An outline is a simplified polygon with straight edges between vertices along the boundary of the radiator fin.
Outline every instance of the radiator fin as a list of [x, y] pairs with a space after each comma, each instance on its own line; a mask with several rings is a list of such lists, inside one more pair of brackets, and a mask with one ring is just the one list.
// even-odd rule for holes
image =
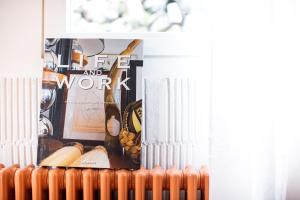
[[0, 77], [0, 150], [0, 162], [9, 165], [13, 163], [18, 163], [22, 166], [36, 162], [37, 136], [38, 127], [39, 105], [40, 82], [39, 78], [31, 77]]
[[167, 78], [155, 79], [144, 79], [144, 94], [145, 104], [144, 108], [145, 112], [144, 117], [144, 136], [142, 139], [143, 154], [142, 161], [144, 167], [151, 168], [158, 164], [165, 169], [174, 166], [180, 169], [187, 165], [196, 167], [209, 162], [209, 91], [206, 86], [200, 86], [196, 78]]

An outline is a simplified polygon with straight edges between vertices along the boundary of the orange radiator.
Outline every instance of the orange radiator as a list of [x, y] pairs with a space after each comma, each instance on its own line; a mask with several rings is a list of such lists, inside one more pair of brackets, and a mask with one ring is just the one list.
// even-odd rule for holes
[[77, 200], [82, 199], [86, 200], [103, 199], [107, 200], [114, 199], [122, 200], [133, 199], [139, 200], [146, 199], [152, 199], [156, 200], [165, 199], [195, 199], [208, 200], [209, 190], [209, 175], [206, 167], [202, 167], [200, 172], [188, 168], [184, 170], [177, 170], [173, 168], [166, 170], [157, 167], [151, 170], [142, 169], [134, 171], [122, 170], [116, 170], [76, 169], [67, 169], [61, 168], [51, 169], [39, 167], [36, 168], [32, 165], [20, 169], [17, 164], [6, 168], [0, 164], [0, 200], [42, 200], [46, 199], [53, 200]]

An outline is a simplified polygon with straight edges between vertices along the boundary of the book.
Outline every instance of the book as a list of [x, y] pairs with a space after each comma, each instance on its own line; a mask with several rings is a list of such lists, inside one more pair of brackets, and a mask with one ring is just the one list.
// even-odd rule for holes
[[45, 42], [41, 100], [40, 108], [38, 150], [37, 161], [39, 166], [56, 167], [77, 167], [81, 168], [138, 169], [140, 165], [142, 122], [142, 78], [141, 80], [143, 61], [143, 42], [139, 39], [67, 38], [46, 38]]

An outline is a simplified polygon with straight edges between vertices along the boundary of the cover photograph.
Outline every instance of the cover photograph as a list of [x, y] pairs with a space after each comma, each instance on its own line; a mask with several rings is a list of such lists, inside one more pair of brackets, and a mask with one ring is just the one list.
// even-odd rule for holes
[[58, 167], [77, 167], [81, 168], [138, 169], [140, 165], [142, 118], [142, 84], [143, 48], [141, 39], [104, 39], [100, 38], [94, 39], [70, 38], [47, 38], [45, 42], [42, 87], [39, 126], [38, 153], [37, 157], [39, 166]]

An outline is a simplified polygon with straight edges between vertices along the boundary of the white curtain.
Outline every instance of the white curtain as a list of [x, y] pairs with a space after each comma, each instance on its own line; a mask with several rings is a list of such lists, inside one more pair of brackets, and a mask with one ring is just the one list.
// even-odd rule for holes
[[211, 173], [212, 177], [211, 192], [212, 199], [251, 199], [255, 200], [278, 199], [300, 199], [300, 194], [296, 190], [295, 184], [299, 182], [299, 173], [294, 166], [300, 166], [296, 156], [300, 149], [296, 145], [299, 140], [299, 116], [300, 84], [299, 41], [296, 28], [299, 7], [295, 1], [267, 0], [255, 0], [251, 1], [231, 0], [227, 1], [215, 0], [210, 3], [210, 16], [213, 34], [212, 61], [212, 72], [213, 76], [212, 85], [211, 154]]

